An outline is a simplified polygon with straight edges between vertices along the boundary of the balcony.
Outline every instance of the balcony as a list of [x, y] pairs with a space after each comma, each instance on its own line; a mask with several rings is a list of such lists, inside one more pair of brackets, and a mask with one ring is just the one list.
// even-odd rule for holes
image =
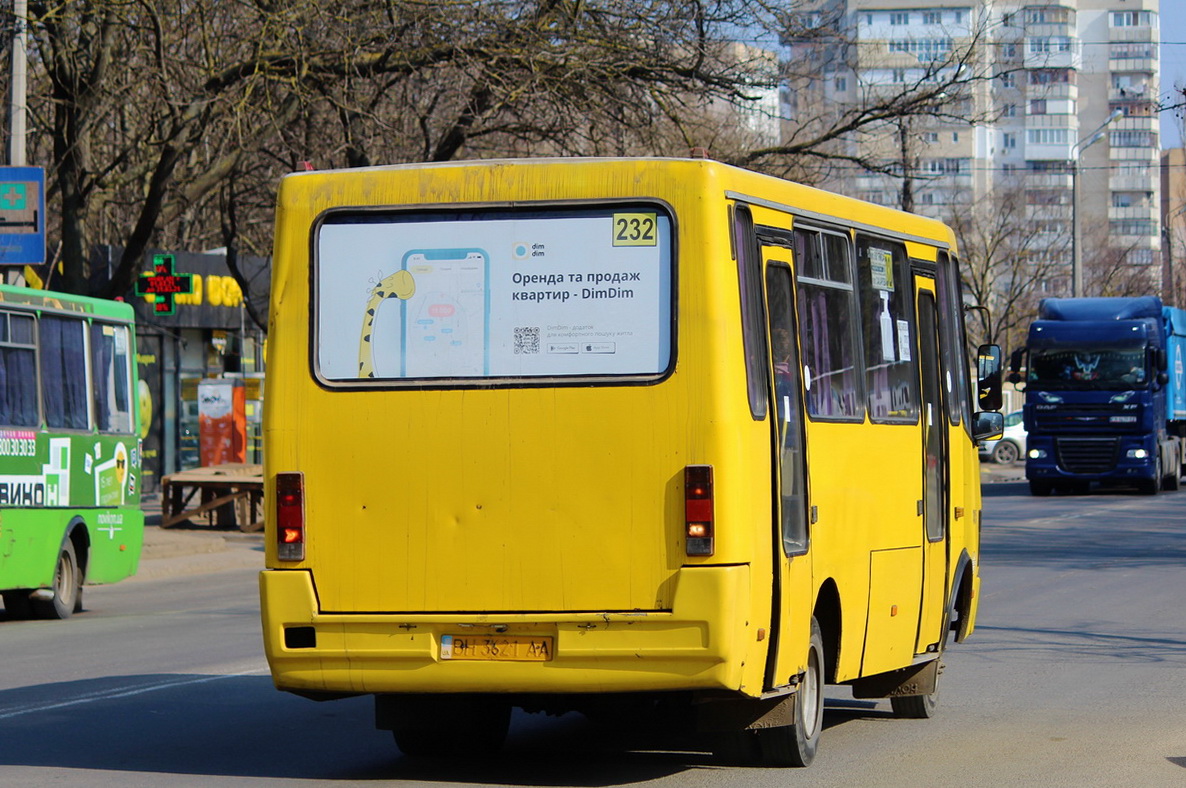
[[1109, 160], [1114, 163], [1126, 162], [1143, 163], [1156, 163], [1159, 159], [1159, 150], [1155, 147], [1143, 147], [1110, 146], [1109, 153]]
[[1028, 83], [1023, 86], [1026, 99], [1044, 98], [1049, 100], [1060, 99], [1068, 99], [1076, 102], [1078, 98], [1078, 90], [1077, 85], [1070, 83]]
[[1025, 184], [1026, 188], [1035, 189], [1065, 189], [1070, 190], [1072, 187], [1072, 175], [1069, 173], [1028, 173], [1025, 178]]
[[1117, 88], [1113, 87], [1109, 89], [1108, 98], [1110, 102], [1121, 101], [1131, 102], [1142, 101], [1152, 101], [1155, 97], [1152, 87], [1147, 85], [1136, 85]]
[[1158, 118], [1154, 115], [1128, 115], [1110, 124], [1109, 129], [1113, 131], [1154, 131], [1159, 129], [1159, 123]]
[[1108, 216], [1109, 220], [1146, 220], [1158, 222], [1158, 208], [1151, 204], [1147, 206], [1140, 206], [1120, 207], [1110, 206], [1108, 210]]
[[1158, 68], [1158, 61], [1154, 58], [1110, 57], [1108, 63], [1109, 71], [1116, 72], [1137, 72], [1153, 74], [1157, 72]]
[[1147, 235], [1127, 235], [1110, 233], [1108, 240], [1109, 247], [1130, 252], [1143, 249], [1160, 250], [1160, 239], [1157, 234]]
[[1083, 64], [1080, 49], [1076, 41], [1070, 50], [1064, 51], [1030, 51], [1027, 46], [1024, 62], [1025, 67], [1031, 69], [1058, 68], [1079, 70]]
[[1126, 174], [1122, 172], [1121, 174], [1114, 174], [1109, 178], [1108, 185], [1110, 191], [1147, 191], [1152, 189], [1157, 178], [1157, 175], [1153, 174], [1140, 175]]
[[1109, 26], [1109, 42], [1151, 42], [1156, 41], [1155, 28], [1150, 25], [1141, 25], [1137, 26], [1119, 27]]

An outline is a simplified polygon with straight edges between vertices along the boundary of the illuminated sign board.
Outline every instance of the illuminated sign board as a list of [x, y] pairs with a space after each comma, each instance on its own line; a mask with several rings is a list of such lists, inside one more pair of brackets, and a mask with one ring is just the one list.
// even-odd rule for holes
[[136, 282], [135, 291], [138, 296], [154, 295], [152, 304], [154, 315], [171, 315], [175, 313], [176, 296], [189, 294], [194, 292], [193, 274], [175, 274], [175, 259], [173, 255], [165, 254], [158, 254], [153, 256], [153, 272], [141, 276]]

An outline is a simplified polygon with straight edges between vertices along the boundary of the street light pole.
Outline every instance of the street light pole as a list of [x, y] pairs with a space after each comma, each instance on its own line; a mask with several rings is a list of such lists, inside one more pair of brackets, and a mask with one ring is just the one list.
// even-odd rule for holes
[[13, 0], [13, 33], [11, 58], [10, 107], [10, 131], [8, 161], [9, 166], [24, 166], [26, 162], [26, 89], [27, 59], [26, 50], [27, 0]]
[[1124, 115], [1122, 110], [1116, 109], [1109, 116], [1095, 131], [1084, 137], [1074, 146], [1071, 172], [1072, 180], [1071, 218], [1072, 284], [1072, 296], [1083, 297], [1083, 288], [1078, 213], [1079, 191], [1078, 176], [1082, 152], [1104, 137], [1107, 126]]

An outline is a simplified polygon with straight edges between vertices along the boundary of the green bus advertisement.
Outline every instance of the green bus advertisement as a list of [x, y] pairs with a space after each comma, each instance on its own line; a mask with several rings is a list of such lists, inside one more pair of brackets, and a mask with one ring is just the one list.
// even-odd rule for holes
[[134, 314], [130, 304], [0, 284], [0, 591], [8, 619], [65, 618], [82, 610], [83, 584], [113, 583], [136, 573], [142, 545], [144, 518], [140, 505], [142, 395], [137, 377]]

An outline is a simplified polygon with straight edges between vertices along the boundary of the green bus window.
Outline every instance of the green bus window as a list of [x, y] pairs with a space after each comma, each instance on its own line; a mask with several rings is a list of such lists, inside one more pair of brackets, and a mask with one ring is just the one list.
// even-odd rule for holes
[[37, 396], [36, 351], [34, 339], [34, 321], [32, 317], [23, 315], [0, 313], [0, 425], [13, 426], [36, 427], [39, 423]]
[[129, 393], [130, 363], [128, 332], [125, 327], [95, 323], [91, 329], [91, 337], [93, 381], [96, 426], [101, 431], [132, 432], [132, 418]]
[[88, 409], [88, 396], [86, 374], [78, 374], [87, 368], [85, 326], [82, 320], [43, 316], [39, 322], [42, 388], [46, 425], [51, 428], [72, 429], [85, 429], [89, 428]]

